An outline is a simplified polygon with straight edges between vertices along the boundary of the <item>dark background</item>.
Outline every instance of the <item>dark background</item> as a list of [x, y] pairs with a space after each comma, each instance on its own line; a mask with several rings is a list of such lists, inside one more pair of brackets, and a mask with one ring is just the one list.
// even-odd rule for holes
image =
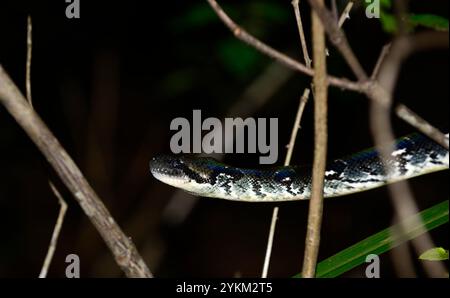
[[[205, 1], [81, 1], [81, 19], [66, 19], [64, 1], [4, 1], [0, 1], [0, 62], [18, 86], [25, 91], [26, 26], [28, 13], [33, 19], [32, 91], [34, 107], [73, 158], [127, 235], [132, 238], [155, 276], [174, 277], [253, 277], [261, 274], [273, 204], [255, 204], [193, 198], [155, 180], [148, 171], [148, 161], [158, 153], [170, 153], [169, 142], [173, 132], [169, 130], [170, 121], [177, 117], [192, 118], [192, 109], [202, 109], [202, 117], [279, 117], [279, 165], [283, 161], [299, 98], [312, 79], [289, 70], [235, 39], [215, 15]], [[43, 262], [59, 209], [57, 201], [48, 186], [49, 178], [58, 185], [69, 206], [49, 276], [64, 277], [66, 255], [73, 252], [80, 256], [82, 277], [113, 277], [122, 275], [102, 240], [69, 193], [65, 190], [40, 153], [5, 109], [0, 106], [0, 234], [0, 277], [37, 277]], [[389, 196], [384, 188], [326, 201], [319, 261], [391, 225], [393, 212]], [[433, 51], [414, 55], [405, 62], [394, 96], [443, 131], [448, 131], [448, 51]], [[219, 2], [236, 21], [250, 32], [277, 49], [303, 62], [291, 1], [227, 1]], [[373, 146], [368, 125], [368, 100], [362, 95], [332, 87], [329, 96], [329, 159]], [[299, 272], [302, 263], [308, 202], [281, 203], [269, 276], [288, 277]], [[366, 18], [361, 7], [356, 5], [344, 27], [354, 50], [367, 72], [371, 71], [382, 47], [392, 36], [384, 33], [378, 20]], [[424, 209], [448, 198], [448, 172], [439, 172], [410, 180], [419, 208]], [[313, 133], [313, 104], [311, 100], [307, 105], [292, 161], [293, 165], [312, 163]], [[410, 2], [412, 12], [437, 14], [448, 18], [448, 1], [414, 1]], [[354, 78], [337, 51], [330, 46], [328, 69], [332, 75]], [[224, 161], [233, 165], [256, 166], [259, 154], [227, 154]], [[398, 276], [393, 267], [392, 254], [388, 253], [381, 256], [381, 276]], [[430, 232], [437, 245], [448, 248], [448, 224]], [[398, 136], [414, 132], [413, 128], [394, 117], [394, 129]], [[310, 42], [309, 8], [304, 0], [301, 9], [307, 38]], [[365, 276], [363, 266], [349, 272], [345, 276]], [[419, 263], [415, 262], [419, 276], [423, 275]], [[341, 11], [346, 2], [338, 1]], [[257, 84], [264, 77], [268, 83]]]

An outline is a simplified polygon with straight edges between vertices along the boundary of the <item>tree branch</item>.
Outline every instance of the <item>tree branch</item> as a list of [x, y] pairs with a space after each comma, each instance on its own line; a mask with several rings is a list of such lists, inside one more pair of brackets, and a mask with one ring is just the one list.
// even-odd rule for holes
[[52, 191], [57, 198], [60, 205], [60, 210], [57, 219], [52, 235], [45, 260], [38, 278], [46, 278], [48, 271], [50, 265], [55, 251], [56, 250], [56, 246], [61, 229], [63, 223], [67, 208], [67, 204], [53, 184], [53, 183], [49, 181], [49, 184]]
[[[55, 251], [57, 242], [61, 229], [67, 209], [67, 205], [63, 198], [50, 180], [49, 181], [49, 185], [51, 189], [57, 198], [60, 205], [60, 208], [56, 223], [55, 225], [45, 259], [38, 278], [46, 278], [48, 271], [50, 265]], [[31, 16], [28, 16], [27, 21], [27, 45], [26, 68], [26, 93], [28, 102], [33, 109], [32, 99], [31, 82], [31, 68], [32, 46], [32, 20]]]
[[[274, 49], [253, 36], [237, 25], [223, 10], [215, 0], [207, 0], [212, 8], [225, 25], [230, 29], [237, 38], [253, 47], [262, 53], [274, 59], [288, 67], [295, 70], [311, 76], [314, 74], [314, 70], [280, 52]], [[340, 78], [329, 76], [328, 79], [329, 84], [334, 86], [353, 91], [362, 92], [367, 87], [363, 84], [357, 83], [344, 78]]]
[[[320, 235], [322, 219], [324, 179], [326, 165], [327, 143], [327, 98], [328, 88], [326, 76], [327, 72], [326, 63], [326, 56], [325, 33], [322, 23], [315, 12], [316, 11], [312, 11], [313, 56], [315, 73], [313, 79], [314, 86], [315, 90], [314, 95], [314, 126], [315, 136], [314, 157], [312, 175], [312, 184], [311, 199], [309, 203], [309, 208], [307, 229], [304, 258], [303, 262], [302, 277], [309, 278], [314, 277], [315, 273], [320, 241]], [[320, 6], [324, 6], [324, 0], [319, 1]]]
[[27, 45], [26, 66], [26, 97], [30, 104], [31, 105], [32, 105], [31, 86], [31, 70], [32, 50], [32, 21], [31, 16], [27, 16]]
[[350, 18], [349, 13], [354, 3], [351, 1], [349, 1], [346, 6], [341, 15], [338, 21], [338, 27], [342, 27], [342, 26], [345, 21], [345, 20]]
[[[384, 64], [391, 69], [386, 69], [383, 78], [384, 81], [378, 80], [373, 80], [369, 79], [365, 71], [364, 71], [350, 46], [342, 29], [332, 21], [332, 14], [324, 7], [319, 6], [318, 0], [308, 0], [313, 8], [317, 13], [323, 24], [330, 40], [341, 53], [347, 63], [354, 73], [361, 85], [364, 86], [363, 91], [371, 100], [379, 101], [377, 103], [390, 109], [392, 102], [391, 93], [387, 92], [384, 88], [391, 90], [398, 74], [399, 68], [390, 62]], [[394, 51], [395, 55], [402, 55], [402, 57], [395, 57], [391, 54], [391, 58], [396, 63], [402, 63], [404, 58], [411, 54], [411, 51], [416, 51], [434, 48], [448, 47], [448, 35], [442, 32], [426, 31], [414, 35], [410, 37], [404, 37], [398, 38], [395, 47], [404, 48], [400, 51]], [[445, 137], [442, 133], [438, 139], [444, 139]], [[433, 135], [426, 135], [433, 139]], [[374, 74], [379, 70], [375, 69]], [[385, 55], [382, 50], [381, 55]], [[381, 56], [378, 60], [383, 60]]]
[[335, 47], [339, 50], [349, 66], [361, 84], [364, 84], [368, 79], [367, 75], [350, 47], [344, 32], [334, 21], [333, 14], [320, 4], [322, 2], [319, 0], [308, 0], [310, 4], [313, 9], [317, 14], [322, 22], [323, 26], [327, 33], [330, 40]]
[[128, 277], [151, 277], [152, 275], [131, 241], [122, 231], [76, 165], [41, 119], [31, 107], [0, 64], [0, 101], [33, 141], [49, 162], [66, 186], [74, 196], [85, 213], [94, 225], [110, 249], [114, 256], [117, 263]]
[[406, 122], [420, 131], [424, 134], [431, 137], [435, 141], [448, 150], [449, 148], [449, 139], [444, 135], [445, 134], [433, 126], [424, 119], [411, 110], [403, 104], [396, 105], [395, 111], [398, 116]]
[[383, 47], [375, 65], [372, 72], [371, 76], [371, 80], [376, 80], [378, 75], [379, 69], [386, 56], [389, 52], [391, 45], [390, 43], [384, 46]]
[[308, 51], [305, 37], [302, 23], [300, 11], [299, 6], [299, 0], [294, 0], [290, 3], [292, 3], [294, 10], [296, 18], [297, 25], [299, 33], [303, 55], [304, 56], [305, 64], [307, 68], [311, 68], [311, 59], [310, 59]]

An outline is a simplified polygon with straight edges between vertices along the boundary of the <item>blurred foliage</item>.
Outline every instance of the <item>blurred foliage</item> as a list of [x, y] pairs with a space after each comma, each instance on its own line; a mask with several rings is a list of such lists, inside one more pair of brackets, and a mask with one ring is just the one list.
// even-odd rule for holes
[[435, 247], [437, 248], [433, 248], [426, 251], [419, 256], [419, 259], [423, 260], [432, 261], [440, 261], [447, 260], [449, 259], [449, 255], [448, 251], [441, 247]]
[[[431, 14], [418, 14], [410, 13], [407, 18], [407, 23], [410, 31], [414, 31], [417, 27], [421, 26], [430, 29], [442, 31], [448, 31], [449, 28], [448, 19], [437, 15]], [[388, 33], [393, 33], [397, 32], [397, 21], [395, 16], [392, 10], [392, 0], [380, 0], [380, 20], [383, 30]], [[367, 3], [369, 2], [364, 1], [365, 7], [369, 6], [373, 2]]]
[[382, 11], [380, 14], [380, 20], [384, 31], [389, 33], [393, 33], [397, 31], [396, 19], [394, 15], [387, 13], [386, 13]]
[[[390, 9], [392, 5], [391, 0], [380, 0], [380, 6], [383, 8]], [[367, 6], [367, 2], [365, 2], [366, 4]]]
[[226, 69], [235, 76], [241, 78], [245, 78], [252, 74], [256, 65], [260, 62], [262, 57], [259, 53], [249, 46], [245, 44], [233, 37], [231, 37], [219, 43], [218, 53], [222, 63], [225, 68]]
[[[223, 4], [224, 10], [241, 26], [259, 38], [263, 39], [269, 35], [269, 28], [278, 25], [284, 25], [290, 14], [290, 5], [286, 5], [282, 3], [270, 1], [259, 1], [257, 2], [249, 2], [233, 4]], [[225, 70], [238, 79], [245, 79], [254, 74], [255, 68], [263, 62], [262, 55], [254, 49], [244, 44], [231, 35], [214, 46], [217, 48], [210, 49], [212, 53], [218, 53], [218, 58]], [[193, 6], [174, 21], [172, 27], [175, 32], [186, 32], [192, 30], [203, 30], [207, 29], [212, 25], [219, 25], [226, 29], [218, 17], [206, 2], [203, 2]]]
[[436, 15], [426, 14], [416, 14], [418, 15], [411, 14], [409, 17], [410, 24], [414, 26], [415, 27], [420, 25], [421, 26], [427, 27], [431, 29], [442, 31], [448, 31], [449, 27], [449, 24], [447, 19]]

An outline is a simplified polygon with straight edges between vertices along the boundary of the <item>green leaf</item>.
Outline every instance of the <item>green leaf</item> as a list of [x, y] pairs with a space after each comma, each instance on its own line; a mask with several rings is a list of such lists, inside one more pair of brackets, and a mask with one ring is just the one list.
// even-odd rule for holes
[[435, 247], [437, 248], [433, 248], [426, 251], [419, 256], [419, 259], [423, 260], [432, 261], [437, 261], [448, 260], [449, 258], [449, 252], [443, 248], [441, 247]]
[[449, 24], [448, 19], [445, 18], [440, 16], [429, 14], [411, 14], [409, 17], [410, 22], [413, 26], [417, 26], [419, 25], [436, 30], [443, 31], [448, 31], [449, 29]]
[[397, 25], [395, 16], [393, 15], [382, 11], [380, 14], [380, 21], [382, 25], [384, 31], [388, 33], [393, 33], [397, 31]]
[[[399, 235], [393, 231], [400, 230], [400, 224], [395, 225], [381, 231], [357, 243], [326, 259], [317, 265], [316, 277], [336, 277], [352, 269], [361, 264], [365, 263], [367, 254], [375, 254], [379, 255], [397, 246], [406, 241], [413, 239], [417, 237], [426, 231], [429, 231], [449, 221], [449, 201], [444, 201], [411, 217], [404, 220], [402, 226], [406, 227], [404, 235]], [[419, 215], [422, 221], [422, 225], [414, 225], [418, 217]], [[299, 273], [295, 277], [301, 277]]]

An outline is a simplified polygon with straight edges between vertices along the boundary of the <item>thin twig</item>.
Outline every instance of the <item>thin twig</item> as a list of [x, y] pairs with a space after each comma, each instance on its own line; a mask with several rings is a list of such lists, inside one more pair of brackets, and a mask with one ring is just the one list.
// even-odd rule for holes
[[[285, 159], [284, 166], [289, 166], [290, 162], [295, 143], [296, 138], [298, 131], [301, 127], [300, 124], [304, 109], [309, 97], [310, 89], [306, 88], [299, 102], [299, 106], [293, 128], [292, 130], [287, 152]], [[278, 215], [279, 208], [274, 206], [271, 222], [266, 251], [265, 257], [262, 274], [262, 279], [267, 277], [270, 261], [273, 244], [273, 240], [275, 232]]]
[[[318, 5], [318, 0], [308, 0], [310, 4], [317, 13], [323, 24], [330, 40], [341, 53], [345, 60], [354, 73], [361, 85], [364, 85], [363, 92], [372, 100], [378, 101], [378, 105], [389, 106], [392, 100], [382, 86], [386, 84], [386, 88], [391, 89], [395, 81], [391, 78], [398, 76], [396, 72], [399, 68], [387, 65], [392, 69], [386, 70], [385, 82], [379, 82], [375, 80], [370, 80], [350, 46], [343, 30], [336, 25], [331, 19], [332, 13], [325, 8]], [[415, 34], [413, 38], [400, 38], [396, 45], [403, 48], [404, 54], [408, 54], [413, 49], [417, 51], [435, 48], [448, 47], [448, 35], [442, 32], [426, 31]], [[397, 61], [402, 62], [402, 56], [401, 59], [395, 58]], [[442, 140], [445, 136], [441, 136]]]
[[297, 112], [295, 121], [294, 126], [291, 133], [290, 140], [288, 145], [287, 152], [284, 164], [287, 167], [290, 163], [294, 147], [294, 146], [298, 131], [301, 127], [300, 124], [303, 113], [308, 100], [309, 99], [310, 89], [306, 88], [303, 93], [303, 94], [300, 99], [299, 107]]
[[[307, 102], [309, 95], [309, 89], [305, 89], [303, 95], [300, 100], [299, 106], [293, 128], [291, 134], [290, 142], [289, 143], [284, 165], [286, 166], [290, 164], [292, 154], [298, 130], [300, 127], [300, 123], [304, 108]], [[266, 278], [268, 273], [274, 237], [278, 215], [279, 207], [274, 207], [272, 215], [271, 223], [269, 233], [265, 257], [262, 274], [262, 278]], [[311, 68], [311, 60], [308, 53], [300, 12], [299, 7], [299, 0], [294, 0], [290, 3], [292, 3], [294, 10], [300, 38], [305, 63], [308, 68]]]
[[[236, 24], [223, 10], [215, 0], [207, 0], [214, 11], [222, 21], [233, 33], [237, 38], [253, 47], [262, 53], [274, 59], [288, 67], [301, 72], [310, 76], [314, 73], [313, 69], [309, 68], [303, 64], [276, 50], [261, 41], [247, 32]], [[328, 76], [328, 80], [329, 84], [338, 87], [345, 89], [359, 92], [363, 92], [367, 86], [364, 84], [353, 82], [347, 79]]]
[[38, 278], [46, 278], [48, 271], [50, 265], [56, 248], [56, 246], [61, 229], [67, 209], [67, 204], [53, 184], [50, 180], [49, 183], [51, 189], [57, 198], [60, 205], [60, 208], [56, 223], [53, 231], [49, 247], [40, 273]]
[[[60, 208], [56, 223], [54, 228], [46, 256], [42, 267], [38, 278], [46, 278], [48, 271], [50, 265], [55, 251], [57, 242], [61, 229], [67, 209], [67, 204], [57, 190], [51, 181], [49, 180], [50, 187], [57, 198], [60, 205]], [[30, 71], [31, 67], [32, 47], [32, 21], [31, 16], [28, 16], [27, 21], [27, 46], [26, 69], [26, 89], [27, 99], [31, 107], [33, 107], [31, 96], [31, 78]]]
[[31, 106], [32, 105], [31, 84], [31, 71], [32, 49], [32, 21], [31, 16], [27, 16], [27, 46], [26, 67], [26, 97]]
[[31, 107], [9, 76], [0, 64], [0, 101], [32, 140], [43, 154], [66, 186], [74, 196], [84, 211], [107, 244], [114, 256], [117, 263], [128, 277], [151, 277], [152, 275], [142, 258], [137, 251], [132, 241], [123, 232], [117, 224], [103, 203], [89, 184], [77, 166], [52, 133], [41, 119]]
[[[312, 182], [311, 199], [309, 203], [309, 208], [304, 258], [302, 272], [302, 277], [307, 278], [311, 278], [315, 276], [316, 267], [320, 241], [320, 236], [323, 208], [323, 195], [327, 148], [327, 99], [328, 87], [326, 78], [327, 70], [326, 66], [325, 35], [324, 28], [320, 19], [314, 11], [312, 11], [312, 26], [313, 48], [313, 54], [315, 74], [313, 78], [314, 86], [315, 90], [314, 95], [314, 132], [315, 137], [314, 156], [312, 175]], [[319, 8], [324, 5], [324, 0], [318, 1]]]
[[424, 119], [411, 110], [403, 104], [396, 105], [395, 111], [398, 116], [406, 122], [432, 139], [444, 147], [448, 150], [449, 148], [449, 139], [444, 135], [445, 134], [433, 126]]
[[273, 208], [273, 211], [271, 221], [267, 244], [266, 251], [262, 273], [261, 278], [267, 278], [271, 255], [273, 245], [273, 241], [276, 227], [276, 224], [278, 217], [279, 206]]
[[375, 65], [372, 72], [371, 76], [371, 80], [376, 80], [377, 77], [379, 72], [379, 69], [386, 56], [389, 52], [391, 45], [390, 43], [383, 46], [383, 47]]
[[[349, 2], [345, 8], [338, 21], [335, 21], [338, 23], [338, 27], [342, 27], [342, 26], [346, 20], [350, 18], [349, 13], [353, 5], [353, 2]], [[337, 9], [336, 2], [334, 1], [332, 1], [332, 12], [333, 18], [337, 20]], [[329, 51], [327, 47], [326, 50], [326, 56], [329, 56]]]
[[305, 65], [309, 68], [311, 68], [311, 59], [310, 59], [308, 51], [305, 37], [302, 23], [300, 11], [299, 6], [299, 0], [294, 0], [290, 3], [293, 5], [296, 18], [301, 44], [303, 54], [305, 62]]
[[338, 27], [342, 27], [342, 26], [345, 21], [345, 20], [350, 18], [350, 14], [349, 13], [354, 3], [351, 1], [349, 1], [343, 11], [338, 21]]
[[360, 84], [363, 84], [367, 82], [368, 78], [364, 70], [350, 47], [344, 32], [333, 20], [332, 13], [320, 4], [322, 0], [308, 0], [310, 4], [313, 9], [317, 14], [322, 22], [332, 44], [339, 50], [349, 66], [357, 78]]

